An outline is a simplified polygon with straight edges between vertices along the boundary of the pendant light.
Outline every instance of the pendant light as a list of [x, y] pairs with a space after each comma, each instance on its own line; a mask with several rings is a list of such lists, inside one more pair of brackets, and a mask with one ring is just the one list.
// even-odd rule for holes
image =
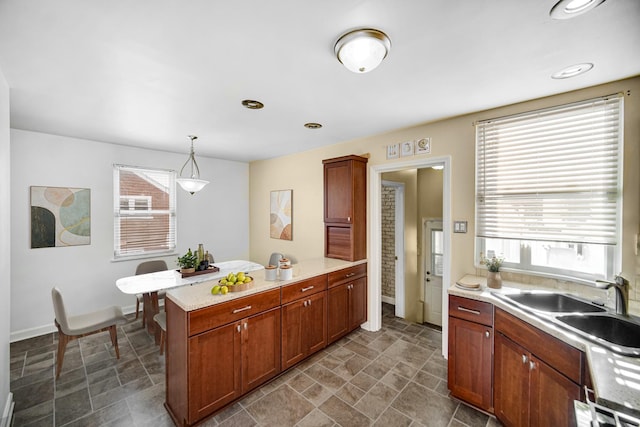
[[[176, 180], [183, 189], [193, 195], [195, 193], [203, 189], [210, 181], [200, 179], [200, 172], [195, 158], [194, 149], [194, 141], [198, 137], [194, 135], [188, 135], [191, 141], [191, 149], [189, 157], [180, 170], [179, 178]], [[183, 172], [189, 163], [191, 163], [190, 167], [191, 173], [189, 177], [183, 178]]]
[[356, 73], [365, 73], [371, 71], [380, 65], [380, 64], [390, 51], [391, 43], [387, 35], [381, 31], [374, 29], [358, 29], [347, 33], [341, 36], [336, 43], [334, 47], [334, 51], [339, 61], [349, 70]]

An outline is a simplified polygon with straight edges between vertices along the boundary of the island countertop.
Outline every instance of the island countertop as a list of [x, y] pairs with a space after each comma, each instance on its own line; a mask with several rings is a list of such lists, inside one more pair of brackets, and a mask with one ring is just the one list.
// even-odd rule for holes
[[352, 262], [329, 258], [319, 258], [299, 262], [292, 265], [293, 273], [293, 278], [289, 280], [281, 280], [269, 281], [265, 279], [265, 269], [252, 271], [248, 274], [253, 278], [251, 287], [245, 291], [235, 292], [230, 292], [225, 295], [211, 295], [211, 288], [217, 284], [220, 277], [212, 278], [208, 280], [188, 286], [182, 286], [168, 290], [166, 296], [186, 312], [196, 310], [250, 295], [292, 284], [318, 276], [368, 262], [365, 260]]

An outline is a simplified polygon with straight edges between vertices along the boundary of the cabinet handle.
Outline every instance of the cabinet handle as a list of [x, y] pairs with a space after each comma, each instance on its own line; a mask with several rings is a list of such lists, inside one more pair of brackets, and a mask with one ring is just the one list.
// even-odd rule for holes
[[485, 337], [488, 338], [490, 337], [490, 333], [489, 331], [485, 331]]
[[308, 303], [308, 301], [304, 301], [303, 304], [304, 307], [307, 307]]
[[236, 314], [243, 311], [249, 310], [253, 307], [250, 305], [239, 309], [234, 309], [232, 313], [235, 314]]
[[312, 301], [310, 300], [308, 300], [308, 306], [311, 306]]
[[480, 311], [469, 309], [462, 307], [458, 306], [457, 309], [464, 312], [469, 313], [476, 315], [480, 315], [481, 314]]
[[238, 324], [237, 327], [237, 332], [241, 332], [241, 325]]
[[305, 287], [301, 289], [301, 292], [305, 292], [314, 288], [313, 284], [312, 286]]
[[529, 361], [529, 367], [530, 371], [534, 370], [535, 368], [535, 362], [531, 361]]
[[527, 356], [523, 354], [522, 357], [522, 363], [525, 364], [526, 364], [527, 360], [528, 362], [528, 358]]
[[349, 215], [347, 218], [348, 223], [349, 222], [351, 222], [351, 218]]
[[346, 273], [345, 278], [349, 278], [355, 276], [356, 273], [354, 272], [352, 272], [347, 274]]
[[242, 325], [244, 325], [244, 329], [247, 330], [248, 328], [248, 322], [246, 322]]

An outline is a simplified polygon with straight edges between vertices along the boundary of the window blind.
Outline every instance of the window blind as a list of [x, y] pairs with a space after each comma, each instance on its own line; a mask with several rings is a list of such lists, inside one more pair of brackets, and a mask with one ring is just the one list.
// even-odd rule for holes
[[611, 96], [480, 122], [476, 126], [476, 229], [478, 237], [587, 243], [615, 245], [617, 240], [620, 208], [622, 135], [622, 95]]
[[119, 165], [114, 165], [114, 256], [118, 258], [170, 252], [174, 250], [176, 246], [175, 171], [148, 169]]

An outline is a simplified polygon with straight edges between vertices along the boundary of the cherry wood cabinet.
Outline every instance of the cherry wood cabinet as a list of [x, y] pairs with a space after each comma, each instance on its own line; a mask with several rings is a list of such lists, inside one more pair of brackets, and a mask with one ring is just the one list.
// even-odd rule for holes
[[282, 288], [282, 369], [284, 370], [294, 365], [314, 353], [324, 348], [327, 344], [327, 276], [323, 275], [318, 277], [291, 285]]
[[325, 234], [325, 257], [354, 261], [366, 258], [366, 174], [367, 158], [353, 155], [331, 159], [323, 160], [324, 170], [324, 212]]
[[327, 323], [328, 343], [332, 343], [355, 329], [367, 320], [367, 293], [366, 264], [361, 264], [351, 268], [342, 270], [329, 274], [327, 297], [327, 306], [328, 316]]
[[582, 399], [581, 386], [584, 382], [584, 354], [578, 350], [496, 307], [495, 318], [495, 328], [496, 332], [494, 354], [494, 389], [495, 416], [506, 426], [575, 426], [573, 401]]
[[449, 300], [448, 372], [448, 386], [453, 396], [484, 410], [492, 412], [493, 408], [493, 395], [492, 391], [493, 373], [493, 305], [488, 303], [468, 299], [450, 295]]

